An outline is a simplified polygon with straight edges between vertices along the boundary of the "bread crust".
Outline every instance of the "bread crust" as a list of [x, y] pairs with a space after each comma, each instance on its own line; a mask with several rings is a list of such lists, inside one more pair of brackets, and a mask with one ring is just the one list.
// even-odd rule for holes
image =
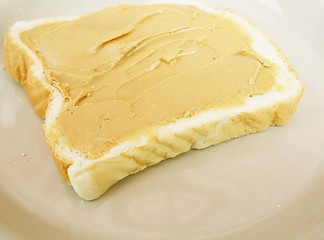
[[49, 100], [50, 92], [41, 82], [38, 77], [34, 75], [30, 68], [34, 63], [33, 59], [29, 56], [27, 52], [22, 49], [20, 45], [14, 40], [11, 34], [6, 34], [4, 46], [5, 53], [4, 56], [5, 65], [5, 69], [9, 75], [23, 86], [35, 111], [44, 119]]
[[[34, 73], [31, 68], [35, 63], [31, 57], [21, 46], [14, 38], [10, 32], [5, 35], [4, 50], [5, 52], [4, 57], [5, 69], [10, 76], [16, 81], [20, 83], [24, 88], [31, 103], [34, 109], [40, 117], [44, 119], [46, 114], [46, 111], [50, 101], [51, 92]], [[49, 145], [51, 149], [53, 158], [54, 161], [60, 174], [66, 182], [66, 183], [70, 185], [70, 181], [66, 171], [71, 164], [71, 162], [60, 158], [56, 155], [51, 146]], [[48, 143], [48, 137], [47, 140]]]
[[97, 162], [93, 161], [88, 164], [72, 166], [69, 170], [69, 175], [74, 188], [83, 199], [90, 200], [95, 199], [105, 192], [112, 185], [121, 179], [133, 173], [139, 172], [145, 168], [168, 158], [172, 158], [191, 149], [202, 149], [212, 145], [245, 135], [262, 131], [273, 125], [282, 125], [287, 123], [295, 111], [298, 102], [301, 96], [301, 94], [285, 102], [284, 102], [253, 112], [246, 112], [221, 121], [212, 121], [197, 127], [167, 134], [150, 133], [156, 137], [151, 138], [144, 144], [140, 144], [117, 156], [112, 158], [103, 159]]
[[[75, 190], [83, 199], [90, 200], [97, 198], [116, 182], [129, 175], [142, 170], [165, 159], [170, 158], [192, 149], [201, 149], [227, 140], [245, 135], [262, 131], [272, 125], [281, 126], [286, 124], [295, 112], [298, 103], [302, 95], [303, 88], [297, 77], [295, 72], [283, 56], [279, 50], [277, 50], [280, 57], [285, 63], [288, 70], [297, 78], [293, 81], [298, 81], [300, 85], [300, 90], [294, 95], [284, 101], [280, 101], [266, 107], [243, 112], [221, 119], [213, 119], [194, 126], [173, 131], [163, 131], [159, 128], [153, 129], [137, 139], [131, 139], [132, 145], [115, 156], [108, 156], [104, 155], [99, 159], [76, 160], [62, 155], [57, 149], [57, 145], [61, 144], [59, 137], [55, 133], [55, 123], [51, 126], [44, 126], [45, 135], [53, 156], [54, 161], [60, 174], [68, 184], [71, 184]], [[51, 106], [54, 96], [52, 90], [46, 86], [36, 74], [33, 69], [35, 62], [28, 52], [16, 40], [11, 33], [12, 28], [5, 37], [5, 68], [11, 77], [20, 83], [26, 91], [35, 111], [43, 118], [50, 114], [47, 106]], [[141, 141], [144, 137], [145, 141]]]

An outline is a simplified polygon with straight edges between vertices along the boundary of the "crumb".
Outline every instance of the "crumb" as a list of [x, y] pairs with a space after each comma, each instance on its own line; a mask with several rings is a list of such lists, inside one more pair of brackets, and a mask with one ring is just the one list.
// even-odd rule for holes
[[26, 153], [22, 153], [22, 157], [26, 157], [28, 155]]

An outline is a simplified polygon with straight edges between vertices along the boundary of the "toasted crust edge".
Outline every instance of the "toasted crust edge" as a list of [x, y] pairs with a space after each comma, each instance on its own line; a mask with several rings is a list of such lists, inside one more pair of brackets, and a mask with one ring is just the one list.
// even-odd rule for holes
[[[7, 34], [6, 33], [4, 44], [4, 60], [5, 68], [6, 72], [10, 75], [10, 77], [21, 84], [26, 92], [29, 99], [34, 109], [39, 116], [44, 119], [45, 117], [47, 108], [51, 99], [51, 90], [46, 87], [34, 73], [31, 68], [35, 62], [21, 46], [15, 41], [10, 33], [11, 28]], [[71, 164], [71, 162], [66, 160], [60, 159], [52, 150], [51, 146], [50, 146], [52, 153], [53, 159], [55, 163], [60, 174], [66, 182], [66, 183], [70, 185], [70, 181], [67, 172], [67, 170]]]
[[49, 100], [50, 95], [50, 91], [45, 87], [33, 73], [30, 68], [34, 63], [33, 59], [20, 47], [12, 37], [8, 32], [5, 37], [4, 48], [4, 57], [5, 69], [9, 75], [23, 86], [35, 111], [44, 119]]

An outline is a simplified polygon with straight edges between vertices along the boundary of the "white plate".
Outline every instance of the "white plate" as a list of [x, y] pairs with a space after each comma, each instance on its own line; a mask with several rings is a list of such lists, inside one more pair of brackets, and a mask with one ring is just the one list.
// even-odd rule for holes
[[[279, 240], [283, 239], [306, 240], [324, 240], [324, 234], [324, 65], [324, 1], [273, 0], [235, 1], [208, 0], [204, 1], [219, 7], [229, 7], [244, 15], [254, 22], [282, 48], [289, 61], [296, 69], [307, 88], [295, 115], [286, 127], [274, 127], [262, 133], [250, 135], [199, 151], [192, 151], [157, 165], [119, 182], [97, 201], [83, 202], [61, 179], [53, 163], [42, 132], [42, 121], [34, 112], [22, 88], [10, 79], [4, 71], [0, 71], [0, 239], [187, 239], [246, 239]], [[16, 21], [47, 17], [78, 15], [96, 10], [121, 1], [57, 0], [53, 1], [29, 0], [0, 0], [0, 16], [1, 46], [7, 28]], [[1, 49], [1, 69], [3, 66], [3, 49]], [[125, 3], [139, 2], [129, 0]]]

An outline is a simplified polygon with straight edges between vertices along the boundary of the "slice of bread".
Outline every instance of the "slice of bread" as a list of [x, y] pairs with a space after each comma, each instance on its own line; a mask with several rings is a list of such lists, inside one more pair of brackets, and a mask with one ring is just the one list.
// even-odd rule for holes
[[55, 162], [60, 173], [67, 183], [71, 185], [81, 198], [88, 200], [96, 199], [109, 189], [116, 182], [129, 175], [140, 171], [165, 159], [174, 157], [191, 149], [200, 149], [234, 138], [244, 135], [261, 131], [272, 125], [285, 125], [292, 116], [303, 91], [303, 86], [297, 77], [295, 72], [280, 51], [251, 23], [242, 17], [228, 10], [219, 10], [198, 6], [212, 13], [235, 22], [241, 29], [247, 33], [252, 40], [252, 48], [257, 54], [276, 66], [275, 85], [271, 90], [265, 93], [247, 98], [243, 106], [231, 106], [222, 108], [216, 107], [211, 107], [192, 115], [186, 116], [153, 128], [144, 129], [140, 135], [131, 136], [116, 144], [98, 157], [92, 159], [78, 149], [72, 147], [58, 134], [56, 121], [67, 100], [59, 89], [47, 81], [41, 60], [21, 39], [21, 33], [45, 24], [68, 21], [72, 21], [78, 18], [66, 18], [44, 19], [27, 22], [18, 22], [11, 27], [6, 36], [5, 43], [5, 68], [11, 77], [23, 85], [36, 112], [45, 119], [44, 132]]

